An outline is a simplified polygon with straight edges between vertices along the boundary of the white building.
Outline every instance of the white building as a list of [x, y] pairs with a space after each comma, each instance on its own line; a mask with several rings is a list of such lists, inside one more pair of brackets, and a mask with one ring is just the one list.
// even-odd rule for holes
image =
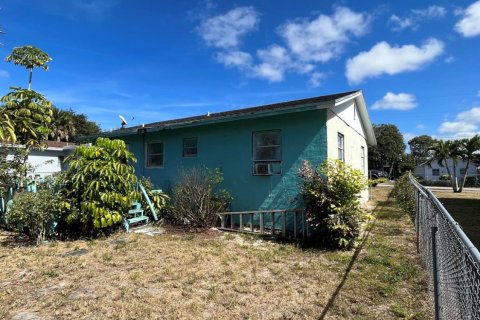
[[[425, 180], [434, 181], [439, 180], [441, 176], [448, 175], [447, 168], [443, 162], [441, 166], [436, 160], [431, 162], [433, 163], [419, 165], [414, 168], [414, 175], [421, 177]], [[463, 177], [466, 172], [468, 176], [474, 176], [478, 174], [477, 169], [475, 164], [471, 163], [469, 165], [468, 170], [466, 170], [466, 161], [462, 161], [461, 159], [457, 161], [455, 166], [456, 170], [456, 175], [458, 178]], [[454, 174], [453, 163], [452, 158], [447, 160], [448, 168], [453, 177]]]
[[[27, 175], [28, 178], [45, 178], [66, 169], [66, 165], [64, 162], [65, 157], [71, 154], [75, 148], [75, 144], [63, 142], [51, 141], [47, 141], [48, 148], [44, 150], [32, 150], [29, 155], [27, 161], [31, 168]], [[6, 160], [10, 160], [13, 158], [13, 154], [9, 154]]]

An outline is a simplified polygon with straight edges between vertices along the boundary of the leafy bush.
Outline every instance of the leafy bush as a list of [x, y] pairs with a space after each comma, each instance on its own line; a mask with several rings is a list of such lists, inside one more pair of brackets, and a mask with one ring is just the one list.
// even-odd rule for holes
[[[156, 211], [156, 212], [160, 212], [166, 206], [170, 199], [167, 194], [154, 189], [154, 185], [149, 177], [143, 177], [139, 180], [145, 189]], [[142, 199], [142, 207], [146, 209], [146, 212], [150, 210], [149, 206], [143, 196]]]
[[69, 170], [59, 180], [63, 185], [66, 198], [70, 200], [71, 208], [70, 214], [66, 217], [67, 222], [73, 222], [78, 221], [82, 224], [84, 231], [109, 227], [122, 221], [122, 217], [128, 212], [133, 201], [139, 198], [139, 194], [135, 189], [136, 177], [134, 173], [134, 168], [128, 163], [136, 161], [134, 155], [127, 150], [125, 143], [121, 140], [112, 140], [105, 138], [98, 138], [94, 146], [80, 146], [76, 148], [73, 154], [66, 159], [69, 165]]
[[374, 187], [376, 187], [378, 184], [386, 182], [388, 180], [385, 178], [379, 178], [375, 179], [369, 179], [368, 181], [368, 185]]
[[414, 187], [410, 180], [409, 173], [404, 173], [400, 178], [396, 180], [393, 190], [393, 195], [401, 208], [412, 216], [415, 214], [416, 204], [415, 194]]
[[223, 175], [219, 169], [210, 169], [200, 166], [187, 169], [181, 169], [179, 183], [174, 187], [172, 196], [173, 202], [173, 215], [175, 220], [190, 227], [197, 228], [204, 228], [214, 226], [218, 220], [217, 213], [227, 211], [231, 200], [230, 194], [226, 190], [222, 189], [218, 190], [218, 187], [223, 180]]
[[441, 175], [439, 178], [440, 181], [448, 181], [450, 182], [451, 180], [449, 175]]
[[355, 169], [339, 160], [327, 160], [320, 167], [319, 171], [312, 168], [308, 161], [304, 161], [298, 173], [299, 177], [302, 178], [301, 193], [305, 207], [307, 218], [312, 229], [313, 233], [312, 240], [317, 244], [334, 248], [350, 248], [359, 235], [360, 229], [360, 220], [362, 212], [360, 206], [360, 192], [367, 186], [367, 182], [364, 176], [359, 170]]
[[36, 193], [24, 192], [17, 193], [8, 213], [8, 221], [11, 223], [17, 223], [23, 225], [23, 231], [29, 235], [32, 239], [36, 239], [37, 245], [44, 241], [49, 232], [48, 228], [53, 222], [57, 220], [61, 213], [62, 203], [60, 196], [57, 194], [53, 194], [47, 190], [40, 190]]

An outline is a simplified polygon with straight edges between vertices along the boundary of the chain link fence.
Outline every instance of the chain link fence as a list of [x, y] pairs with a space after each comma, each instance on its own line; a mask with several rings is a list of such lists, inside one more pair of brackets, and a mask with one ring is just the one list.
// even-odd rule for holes
[[416, 201], [415, 221], [417, 236], [417, 248], [429, 274], [429, 286], [434, 298], [436, 319], [448, 320], [467, 319], [480, 319], [480, 253], [468, 238], [457, 223], [434, 195], [427, 189], [419, 184], [414, 178], [410, 177]]

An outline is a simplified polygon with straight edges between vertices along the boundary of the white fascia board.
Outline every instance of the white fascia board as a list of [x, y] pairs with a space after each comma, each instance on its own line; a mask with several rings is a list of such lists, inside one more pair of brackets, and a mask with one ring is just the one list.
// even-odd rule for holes
[[364, 128], [367, 139], [367, 143], [372, 146], [375, 146], [377, 143], [371, 122], [368, 113], [362, 90], [359, 91], [349, 96], [340, 98], [335, 101], [335, 106], [342, 104], [350, 100], [355, 99], [356, 104], [360, 117], [362, 124]]

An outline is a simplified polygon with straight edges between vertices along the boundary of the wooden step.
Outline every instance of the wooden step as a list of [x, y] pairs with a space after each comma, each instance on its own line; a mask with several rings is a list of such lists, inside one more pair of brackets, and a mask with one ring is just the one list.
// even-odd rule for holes
[[138, 216], [140, 217], [129, 218], [126, 220], [130, 223], [128, 224], [138, 223], [136, 222], [146, 221], [147, 224], [149, 221], [149, 220], [148, 216]]
[[142, 209], [132, 209], [128, 211], [128, 214], [133, 215], [136, 217], [139, 213], [142, 217], [143, 216], [144, 210]]

